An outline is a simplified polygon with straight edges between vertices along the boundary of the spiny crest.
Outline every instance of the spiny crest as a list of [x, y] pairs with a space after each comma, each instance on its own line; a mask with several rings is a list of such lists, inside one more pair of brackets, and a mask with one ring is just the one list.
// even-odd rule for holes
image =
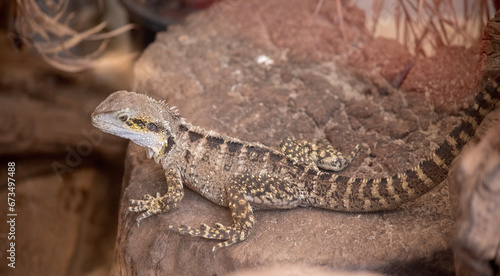
[[180, 115], [177, 107], [175, 106], [170, 107], [166, 101], [166, 100], [163, 99], [159, 100], [155, 99], [148, 95], [136, 93], [137, 92], [127, 92], [129, 93], [133, 93], [137, 95], [146, 97], [149, 101], [157, 102], [158, 103], [165, 107], [175, 118], [180, 118]]
[[[172, 112], [174, 116], [180, 117], [180, 115], [176, 106], [173, 106], [169, 108], [171, 112]], [[166, 102], [164, 100], [163, 102], [168, 108], [168, 105], [164, 103]]]
[[222, 139], [228, 142], [239, 143], [247, 145], [253, 144], [251, 143], [245, 142], [239, 139], [223, 134], [221, 134], [212, 130], [209, 131], [205, 129], [198, 126], [195, 126], [190, 123], [188, 123], [183, 121], [183, 125], [186, 126], [189, 131], [197, 133], [202, 135], [204, 138], [213, 137]]
[[[162, 105], [172, 113], [172, 115], [177, 116], [175, 117], [180, 117], [180, 115], [176, 106], [174, 106], [170, 107], [166, 101], [167, 100], [161, 99], [163, 100], [157, 100], [147, 95], [143, 95], [146, 96], [148, 99], [149, 97], [149, 100], [158, 102], [159, 103]], [[140, 93], [139, 95], [141, 95]]]

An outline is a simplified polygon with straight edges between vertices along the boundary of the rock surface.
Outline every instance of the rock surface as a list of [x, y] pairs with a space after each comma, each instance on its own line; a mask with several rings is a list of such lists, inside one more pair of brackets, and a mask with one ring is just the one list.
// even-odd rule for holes
[[255, 269], [247, 269], [227, 274], [230, 276], [306, 276], [310, 275], [319, 276], [377, 276], [382, 274], [362, 271], [353, 272], [341, 271], [331, 271], [326, 268], [322, 268], [310, 267], [302, 265], [276, 265], [278, 266], [266, 267], [262, 267]]
[[462, 154], [455, 164], [449, 178], [450, 188], [453, 192], [451, 196], [454, 213], [457, 218], [454, 246], [455, 267], [457, 275], [498, 275], [500, 267], [500, 231], [500, 223], [499, 219], [500, 215], [500, 161], [500, 110], [495, 110], [491, 115], [492, 119], [486, 133], [479, 144], [472, 146]]
[[[450, 192], [450, 198], [453, 214], [456, 218], [456, 226], [454, 242], [454, 252], [456, 275], [500, 275], [500, 237], [499, 230], [500, 204], [498, 199], [500, 195], [500, 142], [499, 137], [500, 123], [500, 110], [497, 104], [497, 109], [490, 114], [477, 132], [475, 137], [483, 137], [477, 145], [470, 143], [461, 156], [456, 161], [450, 170], [449, 180]], [[480, 70], [491, 76], [497, 76], [500, 72], [500, 13], [498, 12], [488, 24], [484, 33], [481, 53]]]
[[[135, 91], [166, 100], [193, 124], [248, 141], [257, 141], [276, 148], [282, 137], [289, 135], [312, 141], [326, 138], [339, 150], [347, 152], [360, 143], [363, 149], [352, 165], [340, 174], [364, 177], [379, 177], [403, 171], [416, 163], [438, 145], [457, 122], [456, 111], [465, 102], [464, 97], [474, 94], [474, 63], [478, 52], [456, 48], [453, 52], [440, 51], [441, 57], [414, 59], [398, 45], [367, 37], [360, 27], [356, 10], [346, 14], [346, 31], [349, 43], [345, 43], [335, 22], [333, 1], [327, 1], [318, 16], [312, 15], [317, 1], [294, 0], [222, 2], [203, 13], [190, 17], [186, 23], [158, 35], [156, 40], [145, 52], [135, 66]], [[113, 275], [221, 275], [238, 270], [278, 264], [297, 264], [339, 270], [366, 270], [396, 275], [452, 275], [454, 270], [450, 245], [453, 232], [447, 185], [442, 185], [419, 199], [393, 211], [364, 214], [353, 214], [306, 208], [283, 211], [263, 211], [255, 213], [257, 223], [247, 241], [218, 251], [214, 259], [210, 251], [215, 242], [181, 235], [167, 230], [167, 225], [229, 224], [231, 218], [227, 209], [217, 206], [188, 190], [179, 208], [173, 212], [148, 218], [137, 227], [134, 214], [126, 214], [127, 200], [140, 198], [145, 194], [165, 193], [166, 187], [162, 170], [151, 161], [145, 159], [145, 150], [131, 143], [127, 155], [114, 268]], [[372, 47], [384, 48], [384, 55], [378, 56]]]

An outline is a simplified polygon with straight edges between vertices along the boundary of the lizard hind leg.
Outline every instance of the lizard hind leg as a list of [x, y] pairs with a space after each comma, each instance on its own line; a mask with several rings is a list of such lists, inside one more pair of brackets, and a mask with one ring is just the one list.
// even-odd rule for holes
[[331, 171], [340, 171], [346, 168], [352, 161], [358, 153], [360, 147], [358, 144], [355, 148], [348, 156], [345, 156], [340, 152], [334, 149], [332, 145], [326, 140], [320, 141], [317, 145], [304, 141], [299, 141], [290, 137], [286, 137], [282, 139], [280, 147], [282, 153], [296, 162], [318, 169], [318, 168]]
[[305, 141], [299, 141], [290, 137], [286, 137], [281, 140], [280, 147], [280, 151], [289, 158], [293, 160], [294, 162], [302, 164], [317, 169], [316, 162], [312, 158], [311, 152], [313, 152], [312, 145]]

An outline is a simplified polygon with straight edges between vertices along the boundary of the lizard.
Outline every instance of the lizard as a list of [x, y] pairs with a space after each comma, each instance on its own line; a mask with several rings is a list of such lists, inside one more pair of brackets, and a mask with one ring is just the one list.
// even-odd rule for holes
[[204, 224], [197, 228], [184, 225], [176, 226], [169, 225], [168, 229], [187, 235], [220, 241], [212, 249], [213, 254], [219, 249], [246, 240], [255, 224], [254, 210], [265, 209], [290, 209], [298, 207], [314, 207], [344, 212], [370, 212], [394, 209], [425, 194], [443, 181], [447, 176], [448, 169], [451, 163], [474, 134], [477, 127], [500, 99], [500, 77], [495, 80], [487, 79], [456, 127], [450, 133], [439, 147], [417, 165], [403, 172], [383, 178], [361, 178], [339, 175], [334, 173], [348, 165], [357, 152], [358, 146], [346, 158], [329, 146], [316, 145], [290, 138], [283, 139], [279, 150], [254, 142], [247, 142], [212, 131], [208, 131], [189, 123], [164, 102], [139, 93], [123, 91], [115, 92], [97, 106], [91, 117], [93, 125], [103, 131], [128, 139], [147, 149], [147, 157], [152, 159], [164, 169], [167, 186], [166, 194], [144, 195], [142, 199], [130, 199], [127, 211], [140, 214], [136, 217], [137, 226], [144, 219], [154, 215], [168, 212], [179, 205], [184, 195], [184, 185], [200, 194], [211, 202], [229, 208], [232, 218], [232, 225], [216, 223], [212, 226]]

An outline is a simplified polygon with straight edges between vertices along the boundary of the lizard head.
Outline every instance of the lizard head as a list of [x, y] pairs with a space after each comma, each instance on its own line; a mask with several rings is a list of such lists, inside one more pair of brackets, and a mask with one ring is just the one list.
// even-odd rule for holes
[[168, 145], [169, 141], [172, 136], [172, 124], [179, 120], [179, 116], [169, 108], [162, 102], [153, 99], [147, 96], [133, 92], [119, 91], [112, 94], [100, 104], [97, 107], [91, 116], [93, 125], [103, 131], [109, 133], [128, 139], [139, 145], [147, 148], [149, 152], [149, 157], [156, 156], [160, 154]]

